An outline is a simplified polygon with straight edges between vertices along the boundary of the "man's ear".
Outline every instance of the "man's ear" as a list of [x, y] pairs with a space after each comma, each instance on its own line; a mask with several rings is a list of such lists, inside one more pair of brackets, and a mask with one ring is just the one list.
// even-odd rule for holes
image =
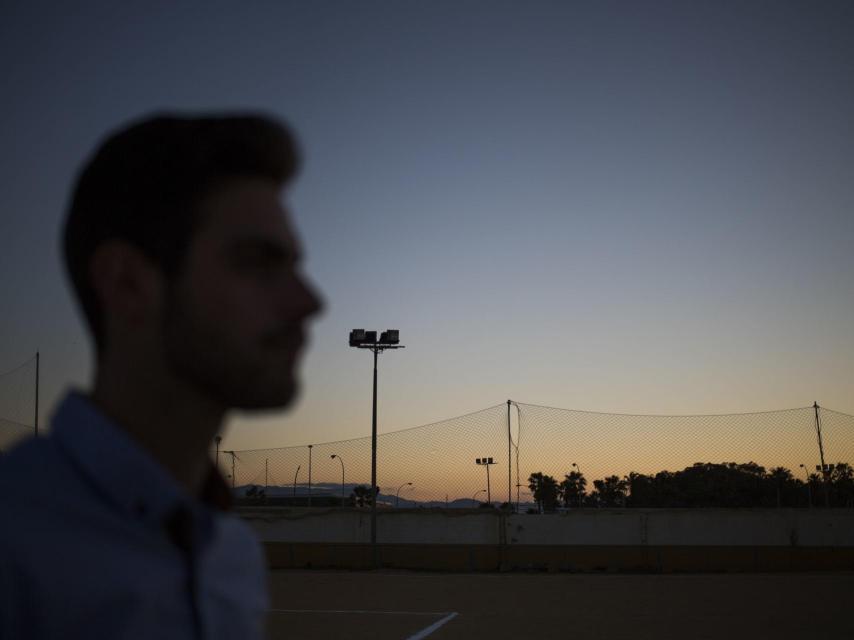
[[158, 313], [162, 303], [163, 277], [159, 269], [140, 250], [123, 240], [113, 239], [100, 244], [91, 258], [89, 266], [89, 276], [102, 307], [106, 321], [113, 317], [121, 318], [124, 322], [133, 325], [143, 323], [150, 315]]

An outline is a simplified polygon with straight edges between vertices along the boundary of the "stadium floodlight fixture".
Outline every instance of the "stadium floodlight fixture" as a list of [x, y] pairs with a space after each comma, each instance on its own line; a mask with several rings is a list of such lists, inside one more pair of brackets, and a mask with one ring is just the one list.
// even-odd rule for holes
[[391, 345], [395, 345], [399, 344], [399, 330], [387, 330], [382, 332], [380, 336], [380, 343], [385, 344]]
[[382, 331], [377, 338], [378, 332], [361, 329], [355, 329], [350, 331], [349, 340], [349, 346], [358, 348], [377, 349], [382, 350], [390, 348], [405, 348], [400, 344], [399, 330], [395, 329], [390, 329]]
[[[387, 349], [398, 349], [406, 347], [399, 344], [399, 329], [388, 329], [380, 334], [379, 341], [377, 337], [377, 331], [361, 329], [351, 330], [349, 336], [349, 347], [368, 349], [374, 354], [373, 383], [372, 434], [371, 488], [373, 495], [377, 496], [379, 492], [376, 475], [377, 447], [377, 366], [378, 354]], [[377, 500], [373, 499], [371, 507], [371, 543], [374, 550], [374, 564], [378, 561], [376, 542]]]

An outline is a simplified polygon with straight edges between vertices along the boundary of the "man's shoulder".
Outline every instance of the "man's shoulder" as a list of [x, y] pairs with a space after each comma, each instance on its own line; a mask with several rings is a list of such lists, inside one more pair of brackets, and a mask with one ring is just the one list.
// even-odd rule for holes
[[8, 454], [0, 458], [0, 520], [9, 526], [0, 527], [0, 540], [11, 544], [15, 538], [21, 538], [25, 543], [27, 536], [44, 535], [67, 522], [85, 516], [87, 502], [92, 502], [91, 492], [66, 456], [64, 456], [57, 445], [49, 438], [30, 439], [19, 444]]
[[62, 488], [58, 483], [65, 479], [66, 473], [65, 464], [50, 438], [29, 438], [17, 444], [8, 454], [0, 457], [0, 505], [12, 499], [17, 503], [21, 499], [30, 499], [48, 496]]

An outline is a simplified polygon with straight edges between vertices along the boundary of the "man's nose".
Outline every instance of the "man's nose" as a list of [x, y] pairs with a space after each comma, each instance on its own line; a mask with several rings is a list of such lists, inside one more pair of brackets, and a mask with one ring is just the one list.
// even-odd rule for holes
[[304, 317], [308, 317], [319, 314], [325, 309], [325, 304], [323, 299], [317, 288], [313, 285], [304, 277], [299, 277], [299, 283], [301, 294], [301, 300]]

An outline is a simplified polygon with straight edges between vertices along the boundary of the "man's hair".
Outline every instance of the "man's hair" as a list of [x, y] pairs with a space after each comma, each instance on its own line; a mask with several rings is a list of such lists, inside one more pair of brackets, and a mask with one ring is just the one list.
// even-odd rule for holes
[[89, 269], [92, 256], [99, 245], [110, 239], [124, 240], [141, 251], [169, 278], [178, 273], [199, 220], [198, 203], [215, 189], [235, 178], [265, 178], [282, 185], [293, 176], [298, 166], [298, 155], [293, 137], [281, 122], [255, 114], [228, 114], [204, 117], [186, 117], [170, 114], [163, 114], [134, 122], [107, 136], [84, 166], [76, 182], [64, 228], [64, 257], [71, 281], [99, 351], [104, 343], [103, 311], [92, 285]]

